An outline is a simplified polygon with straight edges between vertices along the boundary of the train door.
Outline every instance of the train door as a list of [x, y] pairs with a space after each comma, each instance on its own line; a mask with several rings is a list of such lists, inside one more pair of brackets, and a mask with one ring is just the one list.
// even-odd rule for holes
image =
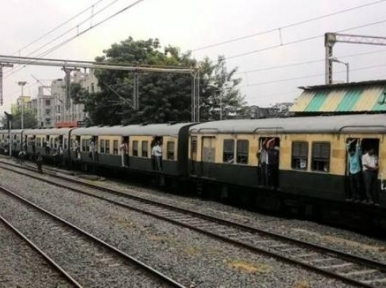
[[212, 136], [206, 137], [208, 136], [204, 136], [203, 138], [202, 136], [201, 163], [201, 168], [202, 176], [210, 177], [212, 176], [211, 174], [213, 170], [213, 165], [215, 161], [215, 152], [216, 154], [215, 144], [216, 138]]
[[197, 173], [195, 165], [196, 165], [197, 161], [197, 136], [191, 136], [190, 141], [190, 170], [192, 175], [196, 175]]
[[383, 177], [383, 171], [378, 168], [384, 163], [380, 163], [380, 145], [380, 140], [372, 138], [363, 138], [361, 142], [362, 152], [362, 160], [363, 176], [364, 191], [365, 193], [361, 195], [367, 202], [371, 204], [375, 203], [379, 203], [379, 196], [381, 188], [378, 180], [380, 176]]
[[257, 170], [258, 184], [267, 187], [277, 189], [275, 188], [279, 188], [280, 170], [279, 171], [280, 161], [280, 137], [260, 137], [258, 145], [259, 149], [258, 155], [258, 168]]
[[121, 156], [122, 166], [124, 167], [128, 167], [129, 165], [129, 136], [123, 136], [121, 147], [121, 152], [120, 150]]
[[163, 147], [162, 149], [163, 141], [163, 137], [159, 136], [155, 136], [152, 141], [151, 144], [151, 152], [152, 166], [153, 170], [160, 171], [164, 170], [163, 169], [163, 160], [165, 155], [162, 155]]

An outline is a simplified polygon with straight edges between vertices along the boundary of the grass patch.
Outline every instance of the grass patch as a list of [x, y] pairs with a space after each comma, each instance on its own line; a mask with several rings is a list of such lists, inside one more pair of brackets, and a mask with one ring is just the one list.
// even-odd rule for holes
[[247, 261], [241, 260], [232, 260], [234, 261], [230, 261], [227, 263], [229, 268], [237, 270], [242, 272], [249, 273], [268, 273], [272, 271], [272, 267], [268, 265], [252, 263]]

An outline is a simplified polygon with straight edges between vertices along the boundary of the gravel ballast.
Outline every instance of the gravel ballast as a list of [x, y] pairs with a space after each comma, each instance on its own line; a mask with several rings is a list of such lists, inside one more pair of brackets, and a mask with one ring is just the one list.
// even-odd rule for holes
[[[71, 287], [75, 287], [70, 283], [54, 268], [35, 250], [24, 240], [12, 230], [2, 221], [0, 221], [0, 287], [59, 287], [64, 288]], [[2, 209], [0, 214], [3, 214]]]
[[63, 189], [57, 188], [33, 179], [3, 170], [0, 184], [16, 191], [22, 195], [110, 243], [114, 245], [189, 287], [350, 287], [342, 283], [283, 263], [270, 258], [261, 256], [212, 239], [194, 232], [117, 206]]

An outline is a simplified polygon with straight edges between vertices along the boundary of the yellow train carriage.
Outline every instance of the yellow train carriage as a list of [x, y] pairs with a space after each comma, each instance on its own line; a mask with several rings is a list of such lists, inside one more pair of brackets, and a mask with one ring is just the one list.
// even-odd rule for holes
[[[197, 188], [200, 193], [211, 193], [216, 190], [212, 186], [220, 187], [215, 191], [220, 191], [221, 197], [230, 197], [230, 193], [235, 198], [261, 206], [273, 206], [277, 208], [284, 203], [276, 199], [287, 199], [288, 203], [295, 199], [317, 199], [342, 202], [349, 198], [351, 193], [348, 178], [348, 170], [347, 143], [353, 139], [360, 139], [363, 153], [372, 147], [379, 158], [379, 167], [375, 189], [376, 201], [381, 208], [386, 206], [386, 199], [382, 190], [386, 188], [383, 181], [386, 172], [384, 136], [386, 132], [386, 115], [359, 115], [283, 118], [251, 120], [232, 120], [204, 123], [190, 127], [189, 150], [190, 176], [198, 183]], [[276, 168], [262, 161], [263, 150], [263, 143], [272, 142], [272, 149], [277, 149], [279, 155]], [[267, 173], [265, 169], [272, 171], [277, 170], [277, 177], [270, 177], [276, 173]], [[205, 186], [209, 188], [206, 192]]]

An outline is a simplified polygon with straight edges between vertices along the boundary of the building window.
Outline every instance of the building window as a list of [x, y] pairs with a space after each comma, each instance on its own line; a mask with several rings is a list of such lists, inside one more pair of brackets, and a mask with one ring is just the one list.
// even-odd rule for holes
[[45, 104], [46, 106], [50, 106], [51, 104], [51, 100], [45, 100]]
[[105, 153], [105, 140], [100, 140], [100, 153]]
[[95, 84], [93, 83], [91, 83], [91, 93], [94, 93], [95, 91]]
[[133, 156], [138, 156], [138, 141], [133, 141]]
[[51, 109], [46, 109], [45, 112], [46, 115], [50, 115], [51, 111]]
[[326, 142], [314, 142], [312, 146], [312, 170], [315, 171], [328, 172], [329, 170], [330, 158], [330, 143]]
[[57, 113], [60, 113], [61, 111], [61, 106], [59, 105], [57, 105], [56, 110]]
[[168, 141], [167, 144], [167, 160], [175, 160], [175, 142], [173, 141]]
[[247, 140], [238, 140], [237, 143], [237, 163], [242, 164], [247, 164], [248, 162], [249, 143], [249, 141]]
[[234, 163], [234, 149], [235, 141], [231, 139], [225, 139], [223, 145], [223, 162], [226, 163]]
[[308, 143], [306, 142], [292, 142], [292, 163], [291, 165], [293, 169], [300, 169], [305, 170], [307, 169], [308, 155]]
[[118, 140], [114, 140], [113, 143], [113, 154], [116, 155], [118, 154]]
[[106, 154], [110, 154], [110, 140], [106, 140], [105, 143], [105, 152]]
[[147, 159], [148, 155], [148, 141], [142, 141], [142, 157], [146, 157]]

